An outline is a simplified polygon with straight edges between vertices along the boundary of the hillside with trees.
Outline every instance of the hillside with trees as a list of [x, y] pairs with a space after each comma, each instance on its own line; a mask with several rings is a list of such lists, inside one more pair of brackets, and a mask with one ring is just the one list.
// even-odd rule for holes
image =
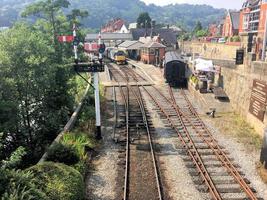
[[[216, 9], [210, 6], [206, 5], [196, 5], [182, 4], [170, 5], [162, 7], [151, 4], [152, 5], [147, 5], [139, 0], [70, 0], [71, 4], [69, 8], [63, 10], [66, 12], [70, 9], [79, 8], [83, 8], [89, 12], [89, 17], [83, 20], [83, 24], [87, 27], [94, 28], [98, 28], [104, 23], [110, 20], [110, 19], [119, 17], [124, 19], [128, 22], [135, 22], [139, 13], [144, 12], [148, 12], [152, 19], [159, 23], [177, 24], [182, 26], [191, 31], [194, 28], [196, 21], [200, 21], [205, 28], [209, 23], [220, 20], [223, 16], [226, 10], [222, 9]], [[31, 2], [34, 2], [34, 0], [5, 0], [0, 2], [0, 26], [10, 26], [15, 20], [19, 19], [20, 14], [23, 8]]]

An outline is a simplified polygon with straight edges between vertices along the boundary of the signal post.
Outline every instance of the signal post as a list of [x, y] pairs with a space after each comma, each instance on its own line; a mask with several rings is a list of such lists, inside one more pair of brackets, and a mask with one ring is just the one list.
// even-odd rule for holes
[[96, 126], [95, 135], [98, 140], [102, 139], [101, 132], [101, 121], [100, 104], [99, 83], [99, 72], [103, 72], [104, 70], [103, 57], [102, 53], [103, 54], [105, 50], [105, 46], [101, 41], [101, 34], [99, 33], [98, 43], [99, 49], [99, 56], [98, 61], [92, 60], [88, 63], [79, 63], [77, 51], [79, 41], [78, 43], [76, 35], [76, 28], [74, 24], [73, 31], [74, 40], [73, 44], [74, 48], [75, 60], [74, 68], [77, 74], [82, 77], [85, 81], [91, 85], [80, 73], [85, 73], [85, 72], [89, 73], [89, 72], [93, 73], [94, 83], [93, 89], [94, 87], [95, 103], [96, 122]]

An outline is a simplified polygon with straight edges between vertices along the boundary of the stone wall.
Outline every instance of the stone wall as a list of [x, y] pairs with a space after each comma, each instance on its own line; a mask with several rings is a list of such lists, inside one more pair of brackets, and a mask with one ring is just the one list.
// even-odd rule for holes
[[243, 65], [237, 66], [236, 68], [232, 68], [222, 67], [221, 75], [222, 74], [223, 87], [230, 99], [231, 104], [235, 110], [237, 112], [246, 118], [248, 122], [252, 125], [259, 134], [263, 134], [263, 130], [267, 125], [267, 115], [265, 112], [265, 119], [263, 123], [255, 117], [249, 113], [249, 109], [252, 87], [254, 79], [258, 79], [267, 82], [267, 63], [259, 62], [252, 62], [250, 67]]
[[235, 59], [236, 55], [236, 50], [240, 48], [242, 46], [234, 44], [232, 45], [228, 45], [217, 43], [211, 43], [191, 42], [183, 42], [180, 44], [181, 46], [182, 51], [189, 53], [196, 53], [200, 54], [200, 56], [207, 58], [220, 59], [231, 60]]
[[[203, 49], [201, 53], [201, 44], [196, 44], [194, 43], [184, 47], [185, 49], [194, 50], [185, 52], [198, 53], [206, 58], [213, 60], [214, 64], [221, 66], [221, 75], [219, 83], [221, 87], [223, 87], [228, 96], [229, 96], [230, 102], [235, 111], [240, 114], [254, 127], [257, 132], [261, 135], [263, 134], [263, 130], [267, 125], [267, 113], [265, 113], [265, 119], [263, 123], [255, 117], [249, 113], [249, 109], [253, 80], [256, 79], [261, 80], [267, 83], [267, 62], [252, 62], [249, 56], [245, 57], [244, 65], [235, 65], [235, 61], [228, 59], [234, 56], [237, 48], [226, 46], [224, 47], [218, 44], [220, 50], [218, 55], [214, 56], [210, 56], [207, 54], [203, 54]], [[223, 56], [229, 55], [225, 60], [221, 58], [222, 54]], [[213, 44], [210, 44], [209, 47], [213, 47]], [[218, 59], [214, 59], [215, 56]]]

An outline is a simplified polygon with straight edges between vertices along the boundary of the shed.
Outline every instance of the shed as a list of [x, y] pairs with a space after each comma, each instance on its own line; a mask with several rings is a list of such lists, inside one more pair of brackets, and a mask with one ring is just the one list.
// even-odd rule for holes
[[162, 65], [164, 58], [166, 46], [157, 42], [153, 41], [151, 41], [147, 43], [142, 45], [140, 48], [141, 48], [141, 61], [145, 62], [143, 63], [153, 64], [158, 65], [156, 66]]
[[128, 54], [128, 57], [132, 59], [136, 59], [137, 61], [137, 59], [140, 55], [140, 49], [143, 44], [142, 42], [138, 41], [130, 41], [128, 40], [124, 42], [119, 45], [118, 48], [125, 50]]

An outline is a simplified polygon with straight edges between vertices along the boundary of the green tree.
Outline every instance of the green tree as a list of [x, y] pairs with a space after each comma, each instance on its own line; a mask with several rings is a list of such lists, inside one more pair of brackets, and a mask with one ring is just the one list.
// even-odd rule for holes
[[86, 11], [85, 11], [78, 9], [73, 9], [70, 14], [67, 15], [68, 20], [72, 23], [70, 24], [74, 24], [74, 22], [77, 26], [81, 26], [81, 24], [79, 20], [80, 17], [82, 19], [88, 17], [89, 15], [90, 14]]
[[34, 3], [30, 5], [22, 12], [21, 16], [23, 17], [34, 16], [40, 19], [42, 19], [42, 22], [47, 22], [46, 27], [48, 29], [48, 33], [51, 32], [52, 34], [53, 42], [55, 50], [55, 54], [58, 61], [61, 61], [62, 57], [61, 56], [61, 50], [59, 44], [57, 40], [57, 36], [59, 35], [60, 31], [60, 26], [62, 23], [62, 14], [61, 9], [63, 8], [67, 8], [70, 4], [68, 0], [44, 0], [46, 1], [42, 1]]
[[203, 29], [202, 26], [201, 22], [199, 21], [197, 21], [195, 27], [193, 31], [193, 33], [197, 33], [199, 31]]
[[195, 37], [204, 37], [208, 35], [208, 30], [201, 30], [197, 31], [195, 35], [197, 36]]
[[0, 132], [3, 132], [4, 148], [2, 158], [9, 157], [10, 153], [15, 150], [18, 146], [23, 146], [27, 148], [29, 162], [34, 162], [34, 158], [37, 159], [43, 151], [46, 144], [51, 142], [54, 138], [60, 126], [66, 122], [73, 107], [73, 97], [70, 97], [68, 93], [70, 86], [68, 82], [72, 75], [69, 69], [60, 64], [54, 63], [54, 50], [45, 34], [36, 29], [25, 24], [16, 24], [13, 28], [0, 34], [1, 39], [0, 44], [0, 85], [1, 89], [0, 96]]
[[151, 19], [148, 13], [147, 12], [144, 12], [140, 13], [137, 19], [137, 26], [141, 28], [146, 28], [144, 27], [151, 28]]

